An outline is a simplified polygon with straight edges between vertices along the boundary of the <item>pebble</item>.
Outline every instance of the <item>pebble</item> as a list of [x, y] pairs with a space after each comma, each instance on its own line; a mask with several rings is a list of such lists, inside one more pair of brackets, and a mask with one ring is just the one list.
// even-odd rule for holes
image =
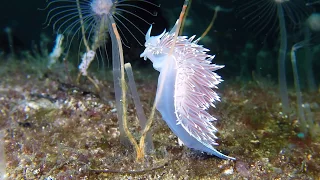
[[234, 172], [232, 167], [228, 168], [230, 169], [225, 169], [223, 172], [224, 175], [232, 175], [233, 173]]

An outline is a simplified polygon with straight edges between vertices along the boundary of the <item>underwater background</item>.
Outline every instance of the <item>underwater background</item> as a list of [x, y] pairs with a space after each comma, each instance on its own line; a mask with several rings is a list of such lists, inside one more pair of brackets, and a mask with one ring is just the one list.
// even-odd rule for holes
[[[224, 160], [180, 146], [177, 139], [157, 111], [151, 128], [151, 132], [154, 149], [146, 155], [144, 162], [135, 162], [135, 148], [120, 143], [121, 136], [119, 128], [112, 69], [112, 47], [111, 38], [105, 38], [88, 70], [89, 80], [86, 76], [80, 77], [78, 67], [85, 49], [80, 30], [76, 28], [65, 28], [75, 22], [76, 18], [63, 25], [64, 19], [55, 24], [63, 14], [54, 15], [57, 11], [48, 12], [61, 4], [43, 0], [23, 1], [0, 1], [0, 169], [0, 179], [320, 179], [320, 71], [320, 11], [320, 2], [316, 0], [289, 0], [283, 2], [284, 21], [278, 20], [279, 4], [269, 0], [190, 0], [181, 34], [189, 37], [193, 35], [199, 37], [208, 31], [199, 43], [210, 50], [209, 54], [215, 55], [213, 63], [226, 66], [216, 72], [225, 80], [216, 89], [222, 101], [215, 103], [216, 108], [210, 108], [209, 112], [219, 120], [214, 123], [218, 130], [218, 143], [217, 150], [237, 159], [235, 160]], [[131, 63], [140, 99], [145, 113], [148, 118], [156, 94], [158, 73], [154, 70], [150, 61], [145, 61], [139, 56], [144, 50], [145, 35], [140, 32], [146, 33], [152, 23], [152, 35], [160, 35], [164, 29], [170, 31], [179, 17], [184, 1], [150, 0], [153, 4], [140, 1], [125, 1], [121, 3], [134, 5], [123, 8], [136, 15], [123, 12], [123, 24], [116, 21], [122, 38], [124, 61]], [[136, 115], [137, 110], [129, 94], [127, 112], [129, 129], [137, 141], [140, 137], [142, 128]], [[53, 65], [49, 65], [49, 57], [55, 44], [57, 33], [63, 33], [62, 52]], [[279, 79], [279, 63], [282, 51], [283, 57], [285, 81]], [[284, 81], [287, 85], [287, 92], [279, 90]], [[283, 38], [286, 43], [284, 52]]]

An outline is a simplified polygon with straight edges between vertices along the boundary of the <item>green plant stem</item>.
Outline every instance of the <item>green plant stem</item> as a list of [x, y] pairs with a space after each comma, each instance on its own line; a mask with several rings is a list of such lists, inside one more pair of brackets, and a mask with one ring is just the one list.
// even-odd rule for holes
[[80, 6], [79, 0], [76, 0], [77, 7], [80, 21], [82, 36], [84, 44], [86, 48], [87, 52], [90, 51], [90, 50], [87, 40], [86, 40], [84, 27], [83, 18]]
[[129, 131], [128, 130], [127, 125], [127, 121], [126, 110], [127, 112], [126, 103], [126, 89], [124, 75], [124, 62], [122, 46], [120, 37], [116, 27], [116, 25], [112, 16], [113, 15], [109, 15], [108, 17], [109, 19], [109, 23], [110, 35], [112, 43], [112, 53], [113, 71], [114, 87], [115, 95], [118, 120], [120, 135], [120, 142], [124, 145], [128, 147], [130, 143], [134, 145], [137, 144]]
[[287, 85], [286, 78], [286, 69], [285, 64], [286, 60], [287, 44], [287, 35], [286, 31], [285, 20], [283, 10], [281, 3], [277, 3], [277, 12], [279, 20], [280, 30], [280, 38], [281, 36], [280, 42], [280, 46], [278, 60], [278, 76], [280, 96], [281, 99], [283, 112], [287, 115], [289, 114], [289, 102]]
[[[144, 136], [143, 134], [147, 123], [147, 119], [144, 112], [139, 96], [135, 82], [133, 73], [132, 68], [130, 63], [126, 63], [125, 65], [125, 69], [127, 74], [128, 80], [128, 82], [133, 100], [135, 105], [136, 111], [139, 121], [140, 125], [142, 129], [142, 137]], [[146, 149], [149, 153], [150, 152], [154, 150], [154, 147], [152, 139], [152, 135], [147, 130], [146, 140], [146, 145], [145, 143]], [[143, 140], [144, 142], [144, 139]], [[141, 148], [141, 145], [140, 146]]]
[[296, 88], [297, 104], [298, 115], [301, 131], [306, 134], [307, 132], [307, 125], [305, 116], [302, 104], [302, 96], [299, 79], [298, 70], [296, 62], [296, 58], [295, 51], [303, 46], [298, 43], [296, 44], [294, 44], [291, 50], [291, 59], [293, 72], [294, 78], [295, 90]]

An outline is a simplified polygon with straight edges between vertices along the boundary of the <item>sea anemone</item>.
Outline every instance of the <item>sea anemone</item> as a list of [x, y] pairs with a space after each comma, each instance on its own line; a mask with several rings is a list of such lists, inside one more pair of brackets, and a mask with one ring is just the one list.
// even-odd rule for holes
[[[290, 22], [297, 27], [308, 15], [308, 8], [303, 0], [248, 0], [244, 1], [240, 0], [233, 0], [237, 4], [236, 11], [237, 16], [242, 18], [245, 22], [245, 27], [257, 35], [262, 33], [266, 36], [272, 35], [274, 33], [278, 31], [281, 26], [285, 25], [285, 22]], [[279, 22], [282, 20], [278, 17], [287, 17], [287, 20], [284, 20], [284, 22]]]
[[[139, 10], [147, 13], [150, 15], [154, 16], [157, 15], [131, 2], [141, 2], [155, 6], [151, 2], [139, 0], [132, 1], [126, 0], [77, 0], [50, 0], [46, 8], [50, 9], [48, 13], [46, 23], [48, 27], [51, 23], [55, 31], [66, 36], [69, 43], [79, 36], [76, 35], [82, 31], [83, 31], [86, 37], [82, 36], [81, 40], [86, 44], [85, 39], [88, 39], [88, 44], [91, 44], [90, 50], [95, 50], [105, 44], [108, 37], [108, 16], [111, 15], [114, 19], [117, 25], [120, 26], [119, 31], [122, 36], [126, 40], [123, 29], [127, 32], [140, 44], [141, 44], [136, 35], [132, 33], [132, 30], [129, 30], [128, 25], [132, 26], [143, 35], [145, 35], [142, 30], [125, 15], [133, 16], [150, 25], [145, 19], [133, 12], [133, 10]], [[70, 48], [70, 43], [68, 49]]]
[[[126, 141], [125, 133], [126, 111], [125, 95], [126, 97], [124, 74], [124, 62], [122, 44], [123, 42], [120, 34], [125, 38], [121, 26], [125, 29], [138, 43], [142, 45], [131, 30], [127, 26], [128, 24], [132, 26], [143, 35], [144, 34], [137, 25], [127, 18], [126, 14], [134, 17], [150, 25], [147, 21], [139, 15], [133, 12], [133, 10], [140, 10], [152, 16], [157, 15], [135, 4], [132, 4], [130, 0], [76, 0], [51, 0], [48, 4], [46, 8], [50, 8], [46, 22], [49, 26], [53, 22], [53, 28], [61, 34], [66, 35], [69, 46], [67, 49], [68, 53], [69, 51], [71, 43], [77, 34], [81, 33], [81, 40], [79, 44], [79, 52], [83, 50], [80, 49], [82, 41], [86, 49], [81, 58], [82, 61], [78, 67], [80, 72], [76, 81], [79, 83], [81, 75], [87, 77], [94, 85], [99, 93], [100, 91], [99, 85], [88, 75], [87, 70], [91, 63], [97, 55], [96, 51], [106, 45], [106, 41], [110, 34], [112, 45], [113, 77], [114, 81], [115, 97], [119, 123], [120, 134], [120, 138], [122, 142]], [[142, 0], [135, 0], [132, 2], [141, 2], [153, 6], [157, 6], [150, 2]], [[116, 28], [120, 25], [120, 28]]]
[[249, 28], [253, 28], [254, 32], [258, 34], [264, 31], [267, 37], [276, 27], [280, 27], [280, 46], [278, 60], [278, 78], [280, 94], [282, 105], [283, 110], [286, 114], [289, 113], [289, 103], [287, 86], [286, 77], [286, 72], [285, 65], [287, 49], [287, 32], [285, 14], [294, 25], [299, 25], [307, 14], [306, 3], [302, 0], [246, 0], [243, 4], [238, 7], [238, 14], [244, 14], [243, 19], [246, 20], [245, 26]]

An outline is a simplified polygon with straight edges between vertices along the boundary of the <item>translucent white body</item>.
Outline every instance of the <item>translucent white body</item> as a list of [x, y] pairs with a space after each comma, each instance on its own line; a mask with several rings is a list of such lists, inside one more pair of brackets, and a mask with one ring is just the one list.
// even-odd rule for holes
[[146, 60], [147, 58], [151, 60], [155, 69], [160, 72], [156, 97], [156, 107], [170, 128], [178, 138], [182, 141], [184, 145], [190, 148], [208, 153], [224, 159], [236, 159], [218, 152], [212, 145], [217, 145], [215, 133], [217, 130], [212, 123], [216, 119], [206, 112], [210, 105], [214, 107], [213, 102], [219, 100], [219, 96], [211, 89], [216, 87], [222, 80], [214, 71], [223, 67], [210, 63], [214, 56], [205, 54], [208, 50], [197, 44], [198, 40], [193, 41], [194, 36], [188, 39], [184, 36], [179, 36], [175, 45], [174, 50], [170, 50], [175, 30], [175, 26], [170, 33], [163, 32], [162, 35], [150, 37], [151, 27], [146, 36], [145, 50], [140, 56]]

